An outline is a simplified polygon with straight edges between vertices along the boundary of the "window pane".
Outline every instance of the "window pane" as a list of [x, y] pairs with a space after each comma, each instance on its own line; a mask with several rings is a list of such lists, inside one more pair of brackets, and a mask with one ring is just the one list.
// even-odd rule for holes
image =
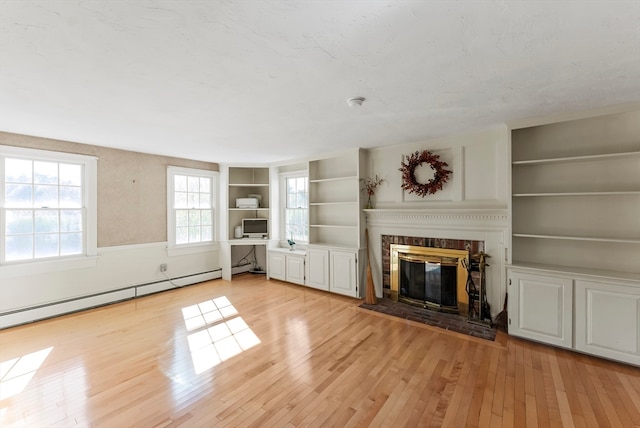
[[82, 214], [81, 210], [65, 210], [60, 212], [60, 232], [82, 232]]
[[202, 193], [211, 193], [211, 180], [210, 178], [200, 177], [200, 184], [199, 191]]
[[[5, 219], [4, 233], [7, 235], [4, 244], [5, 261], [55, 257], [65, 254], [82, 254], [85, 250], [85, 221], [84, 200], [85, 160], [79, 160], [75, 163], [52, 161], [13, 159], [4, 159], [4, 193]], [[55, 158], [55, 152], [50, 155]], [[86, 161], [88, 165], [94, 162]]]
[[199, 194], [197, 193], [188, 193], [188, 200], [187, 205], [188, 203], [188, 208], [198, 208], [200, 207], [199, 202]]
[[34, 207], [39, 207], [58, 208], [58, 186], [46, 186], [39, 185], [35, 186], [34, 199]]
[[204, 225], [212, 225], [212, 214], [211, 210], [202, 210], [201, 213], [201, 224]]
[[19, 235], [17, 236], [6, 236], [5, 260], [12, 261], [30, 259], [33, 257], [33, 235]]
[[82, 207], [82, 193], [80, 187], [62, 186], [59, 188], [60, 194], [60, 199], [59, 206], [67, 208], [76, 208]]
[[82, 254], [83, 250], [82, 239], [82, 233], [66, 233], [60, 235], [60, 255], [65, 255]]
[[176, 226], [179, 227], [187, 227], [188, 225], [188, 211], [186, 210], [176, 210]]
[[293, 193], [289, 193], [287, 196], [287, 208], [296, 208], [297, 206], [296, 199], [296, 195]]
[[188, 188], [188, 192], [199, 192], [199, 177], [188, 176], [187, 180]]
[[176, 244], [183, 244], [188, 243], [188, 227], [177, 227], [176, 230]]
[[174, 207], [177, 208], [188, 208], [187, 199], [187, 193], [183, 192], [176, 192], [174, 198]]
[[28, 160], [16, 159], [5, 159], [5, 181], [13, 183], [32, 183], [32, 161]]
[[63, 185], [76, 186], [82, 186], [82, 169], [81, 165], [64, 164], [60, 164], [59, 167], [59, 184]]
[[6, 223], [5, 230], [7, 235], [28, 234], [33, 233], [33, 212], [30, 210], [6, 210]]
[[34, 171], [34, 183], [43, 184], [58, 184], [58, 163], [48, 162], [34, 161], [33, 165]]
[[58, 234], [38, 234], [34, 236], [35, 247], [34, 256], [35, 258], [52, 257], [59, 255], [58, 246]]
[[200, 193], [200, 200], [199, 207], [202, 208], [211, 208], [211, 199], [210, 194], [204, 193]]
[[19, 208], [32, 207], [32, 192], [33, 188], [32, 185], [10, 184], [5, 184], [5, 206], [8, 208]]
[[211, 226], [203, 226], [201, 229], [202, 237], [202, 241], [211, 241], [213, 238], [213, 230]]
[[[54, 233], [58, 232], [58, 210], [37, 210], [34, 217], [35, 223], [35, 233]], [[37, 251], [37, 244], [36, 249]]]
[[200, 242], [200, 229], [202, 229], [198, 226], [199, 227], [190, 227], [189, 230], [189, 242]]
[[201, 223], [200, 211], [198, 210], [190, 210], [189, 213], [189, 225], [192, 226], [199, 226]]
[[187, 190], [187, 177], [183, 175], [175, 175], [174, 178], [174, 190], [178, 192], [186, 192]]

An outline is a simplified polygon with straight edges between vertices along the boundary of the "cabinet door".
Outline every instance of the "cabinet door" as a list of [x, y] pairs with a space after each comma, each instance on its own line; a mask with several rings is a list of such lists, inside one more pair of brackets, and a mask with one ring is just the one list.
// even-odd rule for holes
[[635, 287], [599, 282], [576, 280], [576, 322], [575, 326], [576, 342], [576, 349], [588, 353], [640, 365], [640, 287]]
[[509, 270], [509, 306], [508, 310], [509, 320], [509, 334], [567, 348], [572, 348], [572, 329], [573, 281], [567, 278], [525, 273]]
[[286, 257], [286, 281], [293, 283], [300, 284], [304, 285], [305, 281], [305, 268], [304, 257], [299, 255], [287, 254]]
[[357, 279], [357, 258], [355, 252], [341, 251], [330, 250], [330, 284], [329, 291], [353, 297], [357, 297], [358, 288]]
[[269, 252], [269, 258], [268, 273], [270, 278], [281, 280], [283, 281], [286, 280], [285, 261], [285, 257], [284, 253], [278, 252]]
[[307, 251], [306, 274], [306, 285], [315, 288], [325, 290], [329, 290], [329, 254], [328, 250], [314, 249], [310, 249]]

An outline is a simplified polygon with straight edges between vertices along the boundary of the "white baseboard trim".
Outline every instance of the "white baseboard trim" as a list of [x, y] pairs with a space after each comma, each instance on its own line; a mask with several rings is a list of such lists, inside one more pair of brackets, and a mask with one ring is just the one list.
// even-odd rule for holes
[[160, 292], [206, 281], [221, 278], [222, 274], [220, 269], [213, 271], [200, 273], [158, 282], [137, 285], [117, 290], [77, 298], [35, 307], [18, 310], [0, 314], [0, 329], [8, 328], [65, 314], [82, 311]]

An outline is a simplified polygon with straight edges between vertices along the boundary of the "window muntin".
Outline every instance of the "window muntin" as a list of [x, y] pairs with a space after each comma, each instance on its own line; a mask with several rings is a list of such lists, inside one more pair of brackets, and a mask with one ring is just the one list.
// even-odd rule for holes
[[88, 156], [8, 146], [0, 146], [0, 176], [3, 180], [0, 190], [0, 262], [10, 264], [66, 258], [70, 256], [95, 255], [96, 243], [95, 196], [96, 188], [96, 158]]
[[169, 236], [170, 246], [179, 246], [200, 244], [213, 242], [215, 238], [214, 230], [215, 172], [184, 168], [171, 167], [168, 172], [169, 194]]
[[8, 262], [24, 260], [83, 254], [83, 202], [82, 165], [57, 162], [47, 162], [4, 157], [5, 171], [4, 182], [5, 186], [4, 199], [5, 214], [4, 237], [4, 260]]
[[308, 177], [303, 175], [297, 175], [293, 176], [284, 176], [285, 197], [284, 218], [284, 233], [285, 239], [291, 239], [296, 242], [300, 242], [304, 243], [309, 241], [309, 233], [308, 210], [309, 203], [308, 196]]

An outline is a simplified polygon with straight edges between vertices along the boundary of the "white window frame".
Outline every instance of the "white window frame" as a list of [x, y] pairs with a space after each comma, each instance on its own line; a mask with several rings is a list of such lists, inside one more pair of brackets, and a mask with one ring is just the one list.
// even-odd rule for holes
[[[304, 170], [299, 171], [294, 171], [281, 173], [279, 178], [280, 184], [280, 206], [281, 218], [279, 228], [280, 226], [280, 234], [283, 238], [282, 242], [285, 244], [289, 238], [286, 234], [286, 220], [287, 198], [287, 191], [286, 182], [288, 178], [292, 178], [307, 177], [307, 195], [309, 195], [309, 176], [308, 171]], [[297, 242], [296, 244], [308, 245], [309, 241], [309, 236], [307, 236], [307, 241]], [[307, 205], [307, 223], [309, 223], [309, 205]]]
[[[97, 157], [91, 156], [12, 146], [0, 145], [0, 176], [2, 180], [0, 192], [0, 272], [2, 277], [10, 277], [30, 275], [96, 266], [97, 260]], [[81, 164], [83, 168], [83, 253], [78, 255], [60, 256], [38, 259], [17, 260], [8, 262], [4, 262], [5, 240], [5, 193], [4, 172], [5, 158], [17, 158], [29, 160]]]
[[[167, 166], [167, 251], [169, 256], [200, 253], [214, 250], [218, 248], [217, 240], [219, 216], [217, 206], [219, 194], [218, 183], [219, 173], [215, 171], [172, 166]], [[212, 241], [194, 243], [176, 244], [176, 224], [174, 204], [175, 191], [174, 178], [177, 175], [184, 175], [211, 178], [211, 207], [213, 219], [212, 232]]]

